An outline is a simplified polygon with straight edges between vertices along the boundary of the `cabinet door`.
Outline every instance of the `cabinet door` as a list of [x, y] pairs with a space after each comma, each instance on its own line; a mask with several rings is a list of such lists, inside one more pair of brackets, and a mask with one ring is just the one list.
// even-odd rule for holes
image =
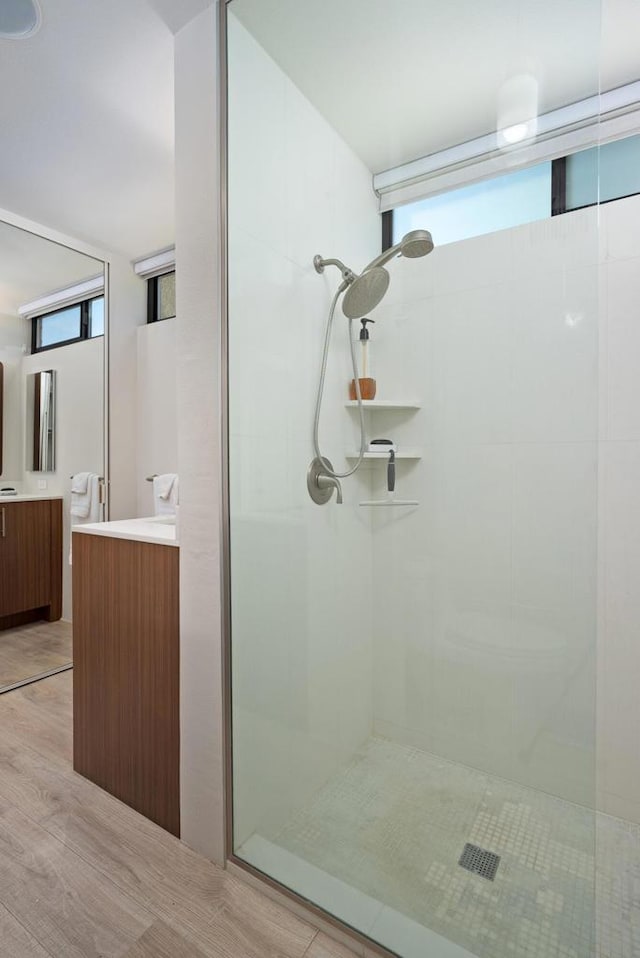
[[8, 503], [0, 502], [0, 617], [48, 605], [51, 601], [51, 515], [49, 500]]

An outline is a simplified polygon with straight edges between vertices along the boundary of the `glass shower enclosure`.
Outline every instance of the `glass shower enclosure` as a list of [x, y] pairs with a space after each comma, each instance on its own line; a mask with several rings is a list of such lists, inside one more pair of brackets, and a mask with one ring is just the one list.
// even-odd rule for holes
[[[473, 4], [374, 0], [231, 0], [223, 16], [227, 91], [228, 439], [230, 515], [232, 858], [321, 909], [362, 943], [397, 955], [499, 958], [623, 958], [597, 949], [595, 867], [600, 305], [600, 236], [596, 162], [594, 203], [566, 208], [567, 156], [600, 144], [601, 13], [599, 0]], [[328, 316], [336, 299], [318, 428], [323, 505], [309, 495], [308, 470], [316, 455], [313, 426]], [[360, 318], [370, 318], [368, 347], [375, 398], [353, 400], [351, 341], [361, 361]], [[435, 249], [415, 257], [401, 248], [374, 277], [371, 262], [415, 229], [431, 231]], [[362, 298], [349, 310], [344, 303], [357, 282]], [[318, 272], [313, 257], [340, 261]]]

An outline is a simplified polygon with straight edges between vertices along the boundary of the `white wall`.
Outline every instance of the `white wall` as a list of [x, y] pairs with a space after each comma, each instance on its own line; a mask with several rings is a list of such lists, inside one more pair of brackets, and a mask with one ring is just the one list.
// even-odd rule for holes
[[[360, 269], [379, 251], [379, 217], [369, 171], [231, 14], [229, 18], [230, 453], [231, 493], [235, 835], [238, 844], [256, 830], [269, 835], [342, 765], [371, 733], [371, 517], [357, 505], [369, 492], [366, 472], [344, 482], [344, 505], [315, 506], [306, 490], [306, 472], [312, 457], [311, 426], [327, 311], [341, 275], [331, 268], [320, 278], [311, 264], [315, 253], [338, 257]], [[330, 355], [321, 428], [322, 447], [340, 471], [348, 467], [344, 453], [357, 447], [355, 421], [345, 407], [350, 374], [346, 318], [339, 311]]]
[[0, 319], [0, 362], [4, 367], [3, 450], [1, 478], [3, 485], [12, 485], [19, 489], [22, 481], [23, 468], [23, 407], [21, 387], [21, 365], [28, 346], [31, 328], [29, 323], [21, 317], [2, 315]]
[[146, 322], [146, 282], [135, 274], [129, 261], [119, 256], [112, 256], [109, 266], [109, 473], [110, 480], [109, 499], [111, 519], [129, 518], [138, 514], [138, 481], [140, 473], [137, 449], [138, 440], [136, 403], [137, 399], [137, 328]]
[[600, 607], [598, 675], [598, 778], [600, 807], [614, 815], [640, 823], [640, 763], [637, 756], [640, 739], [640, 644], [640, 392], [640, 197], [634, 197], [601, 206], [601, 266], [600, 277], [602, 301], [600, 486]]
[[180, 480], [180, 595], [181, 811], [181, 837], [185, 842], [217, 862], [224, 862], [224, 736], [222, 698], [221, 584], [221, 471], [219, 258], [217, 106], [217, 40], [215, 8], [211, 7], [178, 32], [175, 45], [176, 117], [176, 252], [177, 336], [178, 456]]
[[421, 463], [399, 466], [398, 493], [420, 500], [420, 507], [409, 514], [376, 516], [374, 594], [376, 598], [375, 711], [377, 731], [452, 759], [589, 805], [594, 801], [598, 414], [598, 212], [592, 209], [438, 248], [425, 260], [395, 262], [391, 290], [376, 327], [380, 387], [394, 395], [418, 395], [424, 408], [413, 416], [382, 421], [383, 432], [424, 450]]
[[160, 322], [142, 325], [137, 328], [137, 377], [136, 381], [137, 399], [136, 403], [137, 431], [137, 516], [154, 515], [153, 485], [145, 479], [155, 474], [178, 473], [177, 404], [176, 384], [177, 374], [177, 319], [168, 319]]
[[[393, 284], [376, 329], [379, 387], [401, 396], [420, 396], [425, 408], [414, 416], [377, 420], [383, 431], [425, 451], [420, 465], [399, 467], [398, 490], [421, 500], [421, 508], [400, 522], [396, 514], [376, 517], [374, 589], [377, 601], [375, 712], [378, 732], [587, 804], [594, 802], [594, 774], [597, 770], [597, 806], [605, 812], [640, 822], [640, 710], [637, 693], [640, 677], [638, 584], [640, 577], [640, 415], [637, 390], [640, 379], [640, 197], [632, 198], [436, 250], [425, 264], [396, 262]], [[597, 679], [597, 762], [594, 766]]]
[[[89, 471], [104, 476], [104, 451], [103, 432], [104, 410], [104, 338], [96, 338], [23, 357], [21, 400], [23, 409], [26, 405], [26, 377], [36, 372], [52, 369], [56, 371], [56, 468], [54, 473], [36, 473], [29, 471], [24, 440], [22, 448], [26, 469], [22, 485], [23, 491], [64, 496], [63, 511], [63, 619], [71, 620], [71, 569], [68, 562], [70, 531], [70, 477], [78, 472]], [[46, 482], [46, 489], [40, 487], [39, 482]]]

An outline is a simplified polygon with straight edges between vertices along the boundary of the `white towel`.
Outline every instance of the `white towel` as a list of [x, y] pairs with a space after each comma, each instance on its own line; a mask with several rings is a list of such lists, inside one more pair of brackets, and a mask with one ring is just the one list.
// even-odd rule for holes
[[177, 506], [179, 502], [179, 482], [177, 474], [165, 474], [154, 477], [153, 482], [154, 507], [155, 515], [170, 514], [175, 514]]
[[100, 522], [100, 477], [93, 472], [78, 472], [71, 481], [71, 515], [86, 522]]
[[89, 472], [76, 473], [72, 478], [71, 487], [71, 492], [76, 494], [85, 495], [87, 494], [89, 480], [92, 474]]
[[[97, 474], [89, 473], [79, 473], [72, 478], [71, 489], [71, 504], [70, 508], [71, 526], [69, 557], [69, 564], [72, 565], [72, 534], [74, 525], [96, 522], [100, 522], [102, 518], [102, 505], [100, 501], [100, 478]], [[76, 490], [83, 487], [86, 475], [86, 490], [84, 494]]]

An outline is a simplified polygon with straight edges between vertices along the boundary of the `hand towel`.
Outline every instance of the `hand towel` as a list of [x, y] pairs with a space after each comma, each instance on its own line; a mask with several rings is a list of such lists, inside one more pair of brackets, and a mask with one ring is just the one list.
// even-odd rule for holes
[[154, 510], [156, 515], [169, 514], [175, 514], [177, 506], [179, 502], [179, 482], [177, 474], [164, 474], [153, 477]]
[[92, 474], [89, 472], [81, 472], [76, 474], [72, 477], [71, 488], [72, 493], [83, 495], [83, 496], [87, 494], [89, 480]]
[[[97, 474], [89, 473], [78, 473], [72, 478], [71, 489], [70, 521], [71, 527], [69, 557], [69, 564], [72, 565], [72, 534], [74, 525], [102, 521], [102, 505], [100, 499], [100, 478]], [[85, 486], [86, 490], [84, 494], [76, 490]], [[86, 487], [84, 478], [86, 475]]]

